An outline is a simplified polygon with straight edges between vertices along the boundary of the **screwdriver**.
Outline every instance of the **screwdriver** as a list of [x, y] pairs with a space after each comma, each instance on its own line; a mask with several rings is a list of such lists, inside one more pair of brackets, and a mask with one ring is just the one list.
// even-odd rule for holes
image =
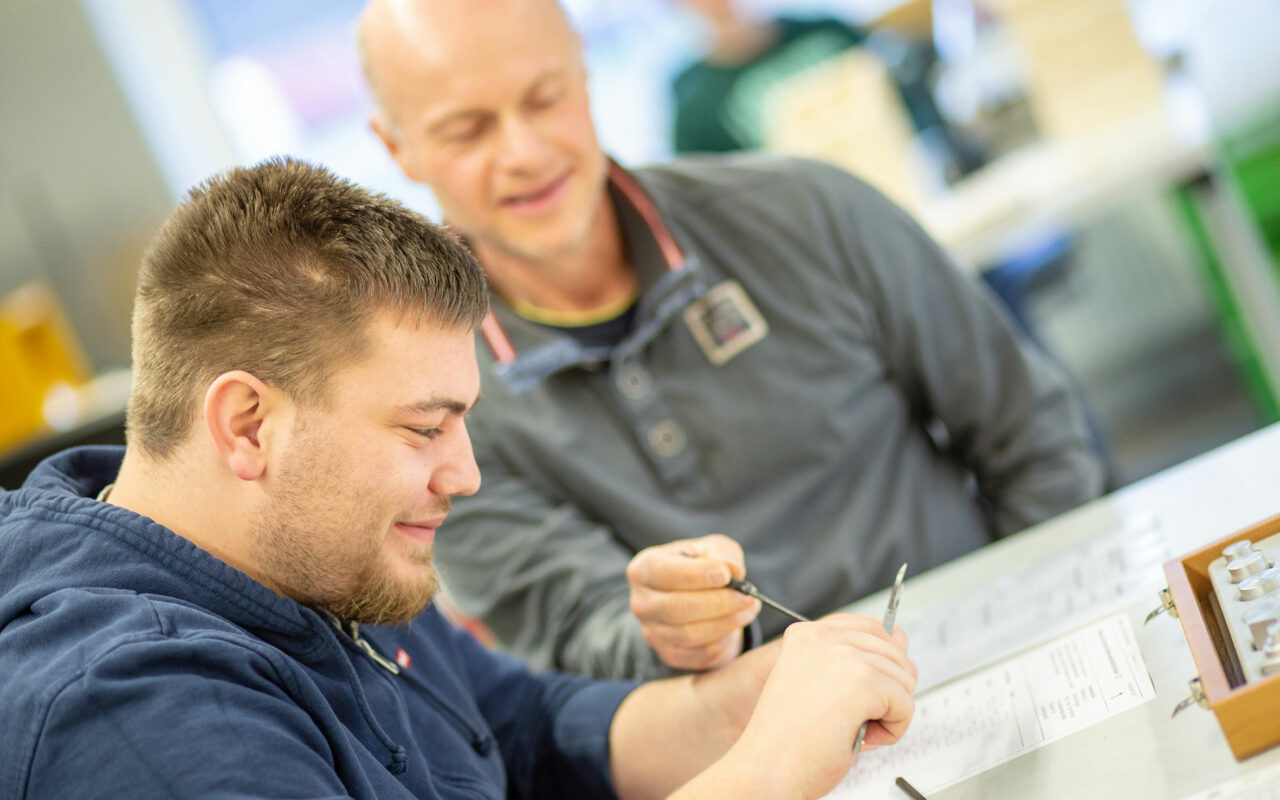
[[[883, 626], [886, 633], [891, 635], [893, 630], [900, 598], [902, 585], [908, 566], [905, 562], [900, 568], [897, 574], [890, 593], [886, 611], [883, 620]], [[860, 753], [867, 730], [867, 722], [864, 721], [860, 727], [855, 741], [853, 750], [855, 760]]]
[[[765, 595], [751, 582], [735, 578], [731, 575], [726, 587], [740, 593], [754, 598], [797, 621], [806, 622], [813, 620], [777, 602]], [[698, 558], [699, 556], [693, 553], [685, 551], [680, 551], [680, 555], [687, 558]]]
[[773, 600], [759, 591], [757, 587], [751, 582], [730, 577], [727, 587], [743, 594], [754, 598], [797, 621], [804, 622], [812, 621], [811, 619]]
[[[797, 621], [804, 622], [813, 620], [773, 600], [759, 591], [752, 582], [731, 577], [726, 587], [754, 598]], [[903, 563], [896, 575], [890, 593], [885, 614], [882, 621], [886, 634], [892, 634], [901, 595], [901, 590], [908, 564]], [[860, 727], [853, 746], [855, 759], [861, 751], [868, 724], [864, 722]], [[681, 555], [691, 558], [697, 557], [693, 553], [682, 552]]]

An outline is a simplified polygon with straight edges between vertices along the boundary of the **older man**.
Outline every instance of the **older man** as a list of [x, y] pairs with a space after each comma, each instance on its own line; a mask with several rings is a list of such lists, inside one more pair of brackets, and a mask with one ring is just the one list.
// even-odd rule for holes
[[511, 657], [487, 651], [425, 606], [435, 591], [432, 543], [448, 539], [450, 503], [480, 486], [465, 424], [479, 388], [473, 333], [487, 306], [483, 275], [464, 247], [417, 215], [309, 165], [284, 161], [231, 171], [197, 188], [164, 226], [142, 265], [134, 317], [135, 382], [129, 408], [128, 447], [71, 450], [40, 465], [22, 489], [0, 495], [0, 795], [15, 798], [244, 798], [659, 797], [819, 797], [849, 769], [858, 725], [872, 720], [868, 741], [887, 743], [900, 736], [911, 716], [914, 675], [901, 630], [891, 639], [870, 618], [841, 615], [808, 626], [718, 672], [644, 685], [529, 672]]
[[[486, 620], [504, 645], [537, 663], [605, 676], [648, 676], [670, 667], [700, 669], [727, 663], [744, 647], [744, 629], [760, 610], [755, 601], [723, 588], [731, 574], [747, 574], [762, 590], [811, 615], [830, 611], [887, 584], [902, 560], [921, 571], [1072, 507], [1101, 491], [1101, 468], [1088, 443], [1079, 407], [1063, 376], [1019, 342], [1000, 310], [906, 216], [863, 182], [823, 164], [763, 157], [685, 162], [628, 172], [605, 158], [592, 127], [580, 43], [554, 0], [373, 0], [361, 21], [362, 55], [377, 104], [371, 124], [406, 175], [431, 186], [449, 225], [466, 239], [488, 276], [495, 304], [481, 331], [485, 404], [472, 416], [477, 458], [486, 477], [484, 490], [456, 504], [457, 537], [439, 545], [450, 592], [463, 609]], [[766, 636], [779, 634], [787, 620], [768, 612], [759, 620]]]

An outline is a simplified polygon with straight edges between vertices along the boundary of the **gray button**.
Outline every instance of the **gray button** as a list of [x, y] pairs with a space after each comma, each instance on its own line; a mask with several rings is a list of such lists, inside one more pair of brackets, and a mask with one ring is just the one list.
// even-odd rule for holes
[[651, 394], [653, 389], [653, 382], [650, 373], [643, 367], [634, 363], [626, 363], [619, 366], [615, 380], [616, 385], [621, 394], [628, 399], [637, 400], [643, 399]]
[[685, 448], [687, 441], [687, 436], [682, 426], [673, 419], [663, 419], [653, 425], [649, 430], [648, 437], [650, 445], [659, 456], [666, 458], [671, 458], [680, 454]]

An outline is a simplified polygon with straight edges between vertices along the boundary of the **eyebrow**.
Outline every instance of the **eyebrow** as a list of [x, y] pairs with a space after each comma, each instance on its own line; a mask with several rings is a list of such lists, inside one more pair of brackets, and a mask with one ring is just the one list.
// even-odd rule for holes
[[[485, 109], [475, 108], [464, 108], [449, 112], [438, 118], [427, 123], [426, 130], [429, 134], [438, 135], [445, 129], [454, 124], [467, 122], [489, 116], [491, 112]], [[562, 70], [558, 68], [552, 68], [542, 73], [529, 83], [523, 91], [522, 96], [526, 97], [530, 94], [539, 90], [552, 80], [556, 80], [562, 78]]]
[[461, 401], [450, 399], [435, 399], [421, 401], [413, 404], [397, 407], [397, 411], [412, 414], [424, 414], [437, 412], [442, 410], [464, 416], [480, 399], [478, 394], [476, 398], [470, 405]]

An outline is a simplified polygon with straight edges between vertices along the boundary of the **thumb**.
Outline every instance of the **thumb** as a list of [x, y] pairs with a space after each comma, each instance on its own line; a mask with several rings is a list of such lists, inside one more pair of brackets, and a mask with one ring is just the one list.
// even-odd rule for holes
[[733, 577], [740, 579], [744, 578], [746, 574], [744, 552], [742, 546], [735, 540], [728, 536], [719, 533], [715, 533], [700, 538], [686, 541], [686, 545], [694, 548], [697, 555], [723, 562], [728, 568]]

